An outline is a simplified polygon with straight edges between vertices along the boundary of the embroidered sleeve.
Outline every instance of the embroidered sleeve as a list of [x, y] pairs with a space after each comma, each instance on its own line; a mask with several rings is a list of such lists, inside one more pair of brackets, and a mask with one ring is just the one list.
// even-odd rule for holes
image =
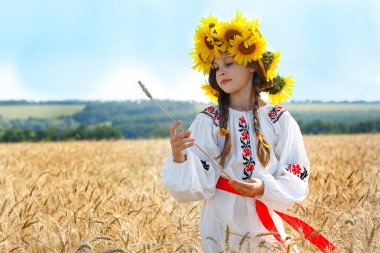
[[269, 117], [272, 122], [273, 123], [274, 123], [278, 122], [281, 117], [282, 116], [285, 111], [286, 113], [286, 109], [280, 106], [277, 105], [273, 107], [272, 108], [268, 114]]
[[295, 175], [299, 178], [304, 181], [307, 179], [308, 175], [308, 171], [305, 167], [300, 165], [301, 164], [289, 164], [286, 168], [287, 171], [294, 174]]
[[277, 210], [283, 210], [289, 208], [296, 202], [301, 201], [307, 196], [308, 192], [309, 162], [301, 132], [298, 125], [288, 112], [284, 111], [280, 119], [273, 123], [277, 140], [273, 148], [275, 156], [274, 158], [278, 160], [278, 168], [274, 174], [266, 174], [261, 177], [264, 183], [264, 192], [263, 196], [259, 197], [266, 204], [271, 208]]
[[[172, 155], [169, 155], [163, 167], [163, 182], [165, 187], [172, 196], [179, 202], [188, 202], [211, 198], [215, 193], [215, 186], [220, 174], [219, 169], [215, 168], [212, 162], [199, 150], [195, 147], [192, 147], [185, 150], [187, 157], [186, 161], [182, 163], [175, 163], [173, 160]], [[210, 108], [206, 111], [204, 111], [197, 116], [189, 129], [195, 138], [197, 144], [203, 149], [212, 157], [216, 157], [219, 155], [220, 151], [217, 145], [216, 129], [214, 126], [217, 113]]]
[[206, 108], [200, 113], [207, 115], [212, 119], [214, 125], [218, 127], [219, 127], [219, 124], [220, 118], [218, 109], [214, 106], [210, 106]]

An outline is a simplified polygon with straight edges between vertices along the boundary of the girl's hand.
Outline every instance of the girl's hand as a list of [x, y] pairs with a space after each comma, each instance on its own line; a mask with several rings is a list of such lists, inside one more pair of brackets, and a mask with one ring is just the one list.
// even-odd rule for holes
[[264, 185], [263, 181], [257, 178], [251, 178], [244, 182], [234, 179], [230, 180], [229, 183], [232, 187], [244, 196], [249, 197], [254, 197], [258, 195], [263, 195], [264, 191]]
[[177, 121], [172, 125], [170, 133], [170, 140], [174, 162], [181, 163], [185, 161], [186, 159], [184, 153], [182, 152], [183, 150], [192, 146], [195, 144], [195, 139], [191, 137], [190, 138], [191, 132], [188, 130], [178, 133], [176, 131], [177, 127], [179, 127], [181, 123], [181, 122]]

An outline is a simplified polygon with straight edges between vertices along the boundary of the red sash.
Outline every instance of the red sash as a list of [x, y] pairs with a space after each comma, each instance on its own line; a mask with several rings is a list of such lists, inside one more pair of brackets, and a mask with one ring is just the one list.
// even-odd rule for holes
[[[305, 222], [295, 217], [290, 216], [278, 211], [272, 210], [277, 214], [287, 223], [294, 229], [299, 232], [302, 231], [304, 237], [320, 249], [324, 253], [333, 251], [337, 248], [323, 236], [319, 233], [315, 233], [315, 229], [310, 226]], [[274, 223], [272, 218], [269, 213], [268, 208], [265, 204], [260, 201], [256, 199], [255, 201], [256, 205], [256, 209], [259, 218], [264, 227], [269, 231], [274, 233], [274, 236], [279, 243], [284, 243]], [[232, 193], [242, 196], [239, 192], [234, 189], [228, 182], [229, 180], [225, 178], [220, 177], [217, 183], [216, 188]], [[311, 233], [313, 235], [310, 237]]]

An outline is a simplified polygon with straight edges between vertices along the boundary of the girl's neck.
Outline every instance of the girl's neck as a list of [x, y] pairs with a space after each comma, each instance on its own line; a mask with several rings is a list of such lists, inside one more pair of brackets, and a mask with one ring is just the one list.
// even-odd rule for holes
[[[251, 96], [245, 99], [237, 98], [235, 100], [233, 96], [230, 96], [230, 103], [229, 107], [230, 107], [233, 109], [240, 111], [249, 111], [253, 110], [255, 101], [255, 97], [253, 96]], [[258, 100], [259, 107], [266, 105], [266, 102], [261, 99], [261, 97], [259, 97]]]

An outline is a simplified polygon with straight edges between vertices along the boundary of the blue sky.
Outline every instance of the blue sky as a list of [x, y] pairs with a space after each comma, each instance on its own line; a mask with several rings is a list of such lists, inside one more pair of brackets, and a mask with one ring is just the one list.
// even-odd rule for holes
[[222, 20], [231, 19], [238, 8], [245, 16], [260, 18], [262, 31], [271, 49], [280, 50], [282, 54], [279, 70], [282, 75], [292, 75], [296, 83], [293, 99], [298, 100], [312, 99], [327, 100], [380, 100], [380, 0], [312, 0], [308, 1], [288, 0], [249, 1], [245, 0], [203, 0], [181, 1], [176, 0], [90, 1], [59, 0], [55, 1], [8, 1], [0, 0], [0, 99], [57, 100], [69, 99], [110, 100], [140, 99], [144, 97], [137, 84], [138, 79], [143, 81], [155, 97], [182, 100], [208, 101], [203, 95], [199, 85], [206, 79], [203, 75], [191, 69], [192, 60], [188, 54], [193, 44], [193, 32], [200, 18], [212, 13]]

